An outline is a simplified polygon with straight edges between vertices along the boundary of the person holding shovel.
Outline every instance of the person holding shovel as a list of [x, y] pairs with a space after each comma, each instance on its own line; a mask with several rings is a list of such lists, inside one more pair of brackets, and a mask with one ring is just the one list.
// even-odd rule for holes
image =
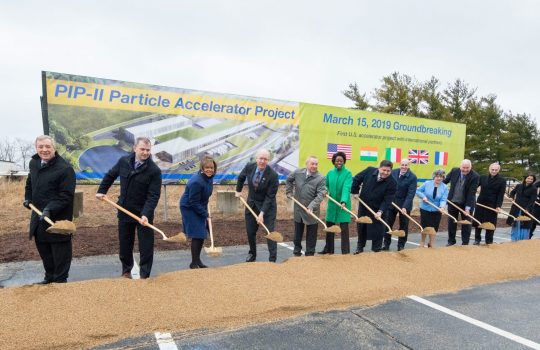
[[200, 171], [192, 177], [188, 182], [179, 204], [182, 217], [182, 222], [183, 228], [186, 234], [191, 240], [191, 252], [192, 260], [190, 264], [190, 269], [203, 268], [208, 268], [202, 262], [200, 258], [201, 251], [208, 232], [207, 219], [209, 218], [208, 203], [213, 190], [213, 178], [217, 169], [217, 164], [213, 158], [209, 157], [205, 157], [201, 162], [200, 167]]
[[[318, 171], [318, 158], [310, 155], [306, 161], [306, 168], [298, 169], [288, 175], [286, 182], [286, 194], [288, 198], [293, 196], [311, 212], [318, 216], [320, 211], [320, 204], [324, 198], [326, 191], [325, 179]], [[305, 256], [314, 256], [317, 239], [317, 232], [318, 224], [317, 220], [310, 215], [296, 204], [294, 206], [294, 222], [295, 226], [294, 247], [293, 254], [296, 256], [301, 256], [302, 247], [301, 243], [305, 226], [306, 228], [306, 247]]]
[[118, 219], [119, 241], [120, 248], [119, 257], [122, 264], [122, 276], [126, 278], [132, 278], [131, 271], [134, 265], [133, 254], [135, 231], [137, 229], [140, 257], [140, 279], [147, 279], [150, 275], [153, 262], [154, 244], [154, 231], [145, 224], [153, 224], [154, 212], [159, 200], [161, 188], [161, 171], [151, 158], [151, 141], [145, 137], [138, 137], [133, 148], [133, 153], [120, 158], [116, 164], [105, 174], [95, 196], [101, 201], [116, 178], [120, 177], [120, 196], [117, 203], [142, 219], [138, 221], [118, 210]]
[[[464, 211], [466, 215], [452, 205], [448, 207], [448, 213], [453, 217], [459, 219], [460, 215], [462, 220], [470, 220], [471, 213], [474, 207], [476, 199], [476, 192], [479, 182], [479, 176], [472, 168], [471, 160], [463, 159], [459, 168], [453, 168], [443, 182], [450, 185], [448, 200], [451, 201]], [[449, 215], [448, 220], [448, 239], [447, 246], [451, 246], [456, 244], [456, 238], [457, 224]], [[461, 227], [461, 233], [462, 245], [469, 245], [471, 230], [471, 225], [463, 224]]]
[[[489, 175], [481, 175], [479, 181], [480, 192], [477, 199], [477, 203], [487, 206], [500, 212], [503, 201], [506, 188], [506, 180], [501, 176], [499, 174], [501, 167], [499, 163], [494, 163], [489, 166]], [[474, 217], [480, 222], [491, 222], [495, 227], [497, 223], [497, 212], [488, 209], [481, 206], [476, 206], [474, 212]], [[475, 220], [472, 225], [475, 226], [475, 238], [474, 245], [479, 245], [481, 241], [481, 233], [482, 229]], [[494, 230], [486, 230], [485, 237], [485, 244], [492, 244], [493, 240]]]
[[72, 235], [45, 232], [49, 225], [45, 220], [45, 216], [53, 221], [62, 220], [73, 220], [73, 201], [76, 183], [73, 167], [55, 151], [55, 141], [49, 136], [43, 135], [37, 137], [35, 141], [36, 153], [29, 162], [29, 174], [27, 178], [23, 205], [29, 209], [33, 206], [42, 212], [41, 218], [34, 210], [31, 216], [30, 223], [29, 238], [34, 240], [45, 270], [45, 278], [36, 284], [62, 283], [67, 282], [72, 258]]
[[[256, 249], [256, 234], [261, 223], [265, 225], [269, 231], [274, 231], [275, 222], [277, 213], [277, 205], [276, 196], [279, 185], [278, 175], [268, 164], [270, 157], [270, 152], [265, 149], [259, 149], [256, 154], [256, 162], [247, 164], [238, 176], [235, 197], [240, 198], [245, 181], [247, 180], [249, 190], [248, 192], [247, 203], [257, 216], [256, 220], [247, 207], [245, 210], [245, 219], [247, 235], [250, 248], [245, 262], [252, 262], [256, 261], [257, 252]], [[269, 253], [269, 262], [276, 262], [277, 256], [277, 243], [267, 238], [267, 242]]]
[[363, 252], [367, 240], [372, 240], [372, 251], [377, 252], [381, 251], [385, 227], [381, 220], [384, 220], [385, 216], [392, 205], [397, 189], [397, 182], [391, 175], [393, 164], [390, 160], [381, 161], [378, 169], [374, 167], [368, 167], [356, 175], [353, 179], [351, 193], [358, 196], [376, 214], [372, 214], [370, 210], [360, 202], [357, 216], [369, 216], [374, 223], [371, 224], [357, 223], [358, 234], [358, 239], [357, 248], [355, 255]]
[[[519, 206], [531, 213], [534, 205], [534, 202], [537, 196], [537, 187], [532, 184], [536, 181], [535, 175], [531, 175], [525, 176], [523, 182], [519, 184], [510, 192], [509, 197], [513, 199], [517, 205], [513, 203], [509, 213], [515, 217], [526, 214], [517, 206]], [[515, 221], [512, 217], [508, 217], [506, 223], [512, 226], [511, 233], [511, 240], [514, 241], [529, 239], [531, 223], [531, 221]]]
[[[445, 171], [441, 169], [433, 171], [432, 180], [427, 181], [416, 190], [416, 194], [422, 201], [420, 204], [420, 209], [421, 227], [433, 227], [436, 233], [437, 232], [441, 221], [442, 211], [446, 210], [447, 205], [448, 189], [447, 185], [443, 183], [445, 176]], [[429, 239], [427, 246], [433, 249], [435, 240], [433, 235], [428, 235], [421, 233], [420, 248], [425, 247], [425, 240], [427, 235]]]
[[[339, 225], [341, 232], [341, 250], [342, 254], [350, 254], [349, 225], [352, 216], [341, 208], [351, 209], [350, 189], [352, 184], [352, 172], [345, 167], [346, 159], [346, 154], [340, 151], [332, 154], [332, 163], [335, 167], [326, 174], [326, 186], [329, 196], [341, 204], [341, 207], [330, 200], [327, 203], [326, 222], [328, 226]], [[334, 245], [335, 234], [327, 231], [325, 247], [317, 254], [334, 254], [335, 243]]]

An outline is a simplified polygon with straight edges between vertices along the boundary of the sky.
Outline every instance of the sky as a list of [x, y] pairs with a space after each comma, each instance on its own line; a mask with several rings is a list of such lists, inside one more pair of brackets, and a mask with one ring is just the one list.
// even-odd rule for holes
[[425, 0], [331, 1], [242, 1], [176, 0], [54, 1], [4, 0], [0, 12], [0, 103], [2, 107], [0, 137], [32, 140], [43, 131], [39, 98], [42, 93], [41, 70], [175, 87], [346, 107], [353, 105], [342, 93], [350, 83], [357, 82], [361, 91], [370, 93], [379, 86], [383, 77], [397, 71], [423, 81], [433, 76], [439, 78], [443, 87], [459, 78], [477, 90], [478, 95], [496, 94], [499, 105], [506, 111], [530, 114], [540, 125], [540, 103], [538, 84], [540, 77], [540, 2], [533, 0], [466, 1], [458, 0], [447, 2]]

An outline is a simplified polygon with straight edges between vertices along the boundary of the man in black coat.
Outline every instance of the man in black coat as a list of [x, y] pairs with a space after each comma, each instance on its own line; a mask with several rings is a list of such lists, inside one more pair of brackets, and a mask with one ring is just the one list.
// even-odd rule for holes
[[[399, 237], [398, 240], [397, 250], [400, 251], [404, 249], [408, 236], [409, 218], [402, 213], [410, 214], [412, 208], [414, 196], [415, 196], [417, 187], [417, 177], [410, 169], [410, 159], [403, 159], [400, 163], [400, 168], [392, 171], [391, 175], [397, 183], [397, 188], [394, 203], [399, 206], [400, 210], [390, 204], [386, 221], [391, 228], [393, 225], [397, 215], [399, 214], [399, 230], [403, 230], [405, 233], [405, 237]], [[385, 233], [384, 238], [384, 245], [382, 250], [389, 250], [391, 243], [391, 236], [389, 233]]]
[[154, 245], [154, 231], [145, 224], [153, 224], [154, 212], [159, 200], [161, 188], [161, 171], [151, 158], [151, 143], [149, 139], [144, 137], [138, 137], [133, 148], [134, 152], [119, 159], [103, 178], [96, 195], [97, 199], [102, 199], [117, 177], [120, 177], [120, 196], [117, 203], [142, 219], [138, 222], [122, 212], [118, 211], [118, 222], [120, 251], [119, 256], [122, 266], [122, 277], [132, 278], [131, 271], [134, 265], [133, 250], [136, 227], [138, 237], [140, 257], [140, 278], [144, 279], [150, 276], [153, 261]]
[[[471, 160], [465, 159], [461, 163], [460, 168], [453, 168], [443, 182], [450, 185], [448, 200], [451, 201], [470, 215], [474, 208], [476, 199], [476, 192], [479, 182], [479, 176], [476, 172], [472, 170]], [[456, 244], [456, 235], [457, 225], [449, 216], [448, 221], [448, 240], [447, 247]], [[471, 225], [461, 225], [461, 231], [462, 245], [468, 245], [471, 232]], [[459, 216], [463, 220], [471, 220], [470, 216], [465, 215], [456, 208], [450, 204], [448, 207], [448, 213], [452, 216], [459, 220]]]
[[29, 209], [31, 203], [44, 214], [39, 216], [32, 210], [29, 234], [30, 241], [33, 236], [45, 270], [45, 278], [38, 284], [60, 283], [67, 282], [72, 258], [72, 235], [49, 233], [45, 230], [50, 226], [43, 218], [48, 217], [53, 221], [73, 219], [73, 201], [76, 183], [74, 170], [65, 160], [56, 153], [54, 140], [49, 136], [43, 135], [36, 138], [35, 144], [37, 153], [31, 159], [29, 165], [29, 174], [26, 182], [24, 206]]
[[[489, 175], [480, 176], [479, 183], [480, 188], [480, 193], [477, 199], [477, 203], [490, 207], [498, 211], [500, 211], [503, 201], [506, 188], [506, 180], [501, 176], [499, 174], [501, 167], [498, 163], [494, 163], [489, 166]], [[480, 222], [490, 222], [496, 226], [497, 222], [497, 213], [485, 208], [476, 205], [474, 212], [474, 217]], [[475, 240], [474, 245], [479, 245], [481, 241], [481, 233], [482, 229], [478, 227], [478, 223], [474, 222], [475, 230]], [[485, 239], [485, 244], [492, 244], [493, 240], [494, 230], [486, 230]]]
[[[256, 220], [246, 207], [245, 216], [246, 228], [250, 249], [245, 262], [252, 262], [256, 260], [256, 234], [260, 224], [263, 222], [270, 232], [274, 230], [277, 211], [276, 195], [278, 190], [279, 182], [277, 173], [268, 165], [270, 158], [270, 152], [265, 149], [261, 149], [256, 154], [256, 162], [247, 164], [241, 172], [238, 177], [236, 188], [236, 197], [240, 197], [244, 184], [247, 178], [249, 188], [247, 202], [257, 215]], [[270, 262], [275, 262], [277, 258], [277, 243], [271, 240], [267, 240]]]
[[[372, 239], [372, 251], [377, 252], [381, 250], [385, 228], [380, 219], [384, 220], [387, 214], [395, 195], [397, 187], [396, 181], [391, 175], [393, 163], [387, 160], [382, 160], [378, 169], [374, 167], [368, 167], [353, 177], [353, 183], [351, 189], [351, 193], [356, 196], [357, 195], [375, 212], [375, 216], [360, 202], [357, 216], [369, 216], [373, 222], [372, 224], [365, 224], [361, 223], [357, 224], [358, 234], [358, 240], [357, 249], [354, 254], [362, 253], [366, 244], [366, 240]], [[360, 193], [360, 184], [362, 188]]]

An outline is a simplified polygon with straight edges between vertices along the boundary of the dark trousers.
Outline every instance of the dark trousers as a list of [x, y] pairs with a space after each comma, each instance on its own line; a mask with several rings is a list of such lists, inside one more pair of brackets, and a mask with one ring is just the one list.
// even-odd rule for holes
[[[493, 242], [494, 230], [486, 230], [485, 237], [485, 243], [488, 244], [492, 244]], [[476, 227], [475, 230], [475, 242], [481, 242], [482, 238], [481, 237], [481, 233], [482, 229], [478, 227]]]
[[370, 230], [370, 234], [372, 242], [372, 251], [378, 252], [382, 249], [383, 237], [386, 227], [378, 220], [372, 218], [373, 222], [372, 224], [357, 224], [358, 236], [357, 251], [362, 252], [365, 248], [368, 237], [368, 229]]
[[134, 265], [133, 252], [135, 236], [135, 231], [137, 228], [137, 234], [139, 246], [140, 260], [140, 278], [148, 278], [150, 275], [153, 262], [154, 244], [154, 233], [152, 229], [134, 222], [119, 221], [118, 223], [119, 233], [119, 242], [120, 248], [119, 257], [122, 264], [122, 274], [126, 273], [130, 273]]
[[306, 226], [306, 248], [305, 255], [308, 256], [314, 255], [315, 253], [317, 238], [317, 233], [318, 225], [316, 224], [306, 225], [302, 222], [295, 222], [294, 249], [294, 253], [300, 253], [302, 249], [302, 244], [301, 244], [303, 236], [304, 228]]
[[72, 258], [72, 240], [57, 243], [41, 242], [36, 240], [35, 243], [39, 254], [42, 260], [45, 271], [45, 280], [51, 282], [66, 282], [68, 277]]
[[202, 264], [202, 263], [200, 259], [200, 254], [202, 250], [204, 242], [204, 239], [194, 238], [192, 238], [191, 243], [191, 250], [192, 260], [191, 264]]
[[[257, 255], [256, 249], [256, 236], [259, 226], [254, 216], [247, 209], [245, 214], [246, 230], [250, 247], [249, 254]], [[277, 258], [277, 242], [267, 239], [267, 244], [269, 252], [269, 261], [275, 262]], [[273, 231], [275, 223], [275, 215], [264, 215], [263, 220], [265, 225], [269, 231]], [[253, 209], [258, 216], [259, 212], [255, 206]]]
[[[456, 244], [456, 238], [457, 224], [449, 216], [448, 221], [448, 244]], [[468, 245], [469, 243], [471, 232], [471, 225], [461, 225], [461, 237], [463, 245]], [[471, 221], [471, 218], [461, 213], [458, 209], [451, 205], [448, 205], [448, 213], [452, 216], [459, 220], [466, 220]], [[456, 203], [461, 209], [465, 210], [465, 205]]]
[[[398, 238], [398, 248], [404, 248], [406, 241], [407, 243], [408, 233], [409, 219], [405, 215], [401, 214], [399, 216], [399, 230], [403, 230], [406, 236]], [[392, 228], [399, 211], [394, 207], [389, 210], [386, 223]], [[384, 246], [388, 248], [391, 244], [391, 235], [385, 232], [384, 237]], [[410, 213], [408, 210], [408, 214]]]
[[[345, 222], [339, 224], [341, 231], [340, 235], [341, 237], [341, 250], [342, 254], [350, 254], [349, 226], [349, 222]], [[325, 246], [323, 250], [327, 253], [334, 254], [335, 248], [334, 250], [335, 242], [335, 233], [326, 233], [326, 242]], [[335, 223], [329, 222], [327, 220], [326, 225], [329, 227], [335, 225]]]

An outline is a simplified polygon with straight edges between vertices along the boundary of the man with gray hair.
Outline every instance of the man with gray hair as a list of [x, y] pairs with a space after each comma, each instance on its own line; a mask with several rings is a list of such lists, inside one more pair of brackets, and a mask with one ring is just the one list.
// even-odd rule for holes
[[[499, 174], [501, 167], [499, 163], [492, 163], [489, 167], [489, 175], [482, 175], [479, 180], [480, 193], [477, 199], [477, 203], [487, 206], [498, 211], [500, 211], [503, 201], [506, 188], [506, 180], [501, 176]], [[474, 209], [474, 217], [480, 222], [490, 222], [496, 226], [497, 222], [497, 213], [491, 210], [478, 206]], [[474, 222], [475, 230], [475, 238], [474, 245], [479, 245], [481, 241], [481, 234], [482, 228], [478, 227], [478, 223]], [[486, 230], [485, 239], [485, 244], [492, 244], [493, 240], [494, 230]]]
[[[316, 156], [309, 156], [306, 161], [306, 167], [296, 170], [288, 175], [286, 182], [286, 194], [289, 199], [294, 195], [294, 198], [304, 205], [312, 213], [319, 216], [320, 212], [320, 204], [324, 198], [326, 191], [325, 178], [318, 171], [318, 160]], [[301, 257], [302, 245], [301, 245], [304, 228], [306, 225], [306, 247], [305, 256], [313, 256], [315, 252], [317, 237], [317, 231], [318, 225], [317, 220], [310, 215], [295, 203], [294, 206], [294, 222], [295, 226], [294, 247], [293, 254]]]
[[[461, 163], [459, 168], [453, 168], [444, 181], [445, 184], [450, 184], [448, 199], [458, 206], [470, 215], [474, 209], [476, 198], [476, 192], [479, 182], [479, 176], [476, 172], [472, 170], [472, 165], [470, 160], [464, 159]], [[450, 216], [448, 219], [448, 239], [447, 246], [451, 246], [456, 244], [456, 235], [457, 225]], [[461, 225], [461, 232], [462, 245], [468, 245], [471, 232], [471, 225]], [[470, 220], [469, 216], [464, 214], [452, 205], [448, 205], [448, 213], [452, 216], [458, 218], [460, 215], [462, 220]]]
[[[245, 210], [245, 216], [246, 228], [249, 245], [249, 252], [245, 262], [252, 262], [256, 261], [257, 252], [256, 241], [256, 234], [262, 222], [270, 231], [274, 231], [275, 222], [277, 213], [277, 205], [276, 196], [279, 185], [278, 175], [268, 164], [270, 160], [270, 152], [265, 149], [259, 149], [256, 154], [256, 161], [253, 163], [248, 163], [241, 172], [238, 177], [235, 196], [240, 198], [245, 181], [247, 180], [249, 190], [248, 192], [247, 203], [254, 211], [257, 215], [256, 220], [247, 208]], [[277, 243], [271, 240], [267, 240], [270, 262], [276, 262], [277, 256]]]
[[140, 257], [140, 279], [147, 279], [150, 275], [153, 262], [154, 244], [154, 231], [146, 225], [153, 223], [154, 211], [159, 201], [161, 188], [161, 171], [151, 158], [151, 141], [145, 137], [137, 137], [132, 153], [119, 159], [117, 163], [108, 172], [104, 177], [96, 194], [97, 199], [102, 200], [110, 187], [114, 182], [116, 178], [120, 177], [120, 196], [118, 200], [118, 204], [140, 217], [140, 221], [135, 220], [121, 211], [117, 211], [120, 249], [119, 256], [122, 266], [122, 276], [126, 278], [132, 278], [131, 271], [134, 265], [133, 251], [135, 236], [135, 230], [137, 229]]

